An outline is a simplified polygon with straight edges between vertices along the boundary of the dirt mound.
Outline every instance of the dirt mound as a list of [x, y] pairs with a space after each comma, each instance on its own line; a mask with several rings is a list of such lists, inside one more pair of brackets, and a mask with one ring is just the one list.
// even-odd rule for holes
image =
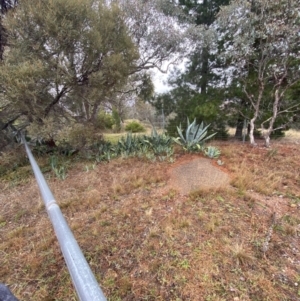
[[229, 175], [218, 167], [214, 166], [210, 159], [195, 157], [190, 158], [186, 158], [183, 160], [178, 160], [174, 166], [169, 170], [170, 176], [169, 186], [180, 192], [182, 194], [187, 194], [193, 191], [201, 189], [219, 188], [228, 185], [230, 180]]

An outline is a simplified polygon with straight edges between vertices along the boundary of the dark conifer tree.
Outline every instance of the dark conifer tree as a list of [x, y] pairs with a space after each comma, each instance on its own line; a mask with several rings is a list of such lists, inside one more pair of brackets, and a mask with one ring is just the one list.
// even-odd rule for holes
[[[214, 68], [220, 67], [220, 63], [216, 54], [205, 40], [202, 45], [197, 47], [190, 56], [189, 63], [186, 67], [185, 73], [180, 75], [178, 74], [169, 78], [169, 85], [175, 88], [168, 93], [160, 96], [156, 101], [155, 106], [158, 108], [163, 104], [167, 111], [168, 106], [172, 107], [177, 116], [169, 122], [168, 130], [170, 134], [176, 134], [176, 126], [180, 123], [184, 126], [188, 116], [190, 120], [196, 118], [198, 123], [202, 121], [212, 124], [211, 129], [219, 133], [219, 138], [226, 137], [225, 122], [223, 118], [220, 118], [220, 104], [223, 98], [222, 92], [216, 86], [220, 79], [213, 71]], [[195, 25], [203, 28], [209, 30], [213, 24], [220, 9], [220, 6], [229, 4], [229, 0], [203, 0], [202, 2], [195, 0], [174, 0], [173, 4], [182, 9], [183, 11]], [[170, 100], [174, 103], [170, 106]]]

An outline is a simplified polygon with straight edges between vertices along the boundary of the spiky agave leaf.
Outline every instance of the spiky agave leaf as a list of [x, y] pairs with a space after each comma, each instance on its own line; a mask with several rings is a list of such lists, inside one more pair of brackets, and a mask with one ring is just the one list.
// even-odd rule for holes
[[189, 119], [187, 119], [187, 123], [188, 123], [186, 131], [186, 138], [187, 142], [191, 141], [193, 138], [196, 125], [197, 127], [196, 123], [196, 119], [194, 119], [194, 120], [190, 125]]
[[178, 133], [181, 139], [184, 143], [188, 143], [187, 142], [183, 135], [183, 130], [181, 126], [181, 123], [179, 127], [177, 127], [177, 129]]
[[205, 155], [206, 155], [210, 158], [218, 158], [220, 156], [221, 152], [217, 147], [212, 146], [208, 146], [205, 151]]
[[153, 128], [152, 126], [151, 137], [157, 137], [158, 135], [158, 134], [156, 130], [154, 126]]
[[196, 124], [196, 118], [191, 124], [188, 118], [187, 121], [187, 128], [185, 132], [185, 136], [184, 138], [183, 131], [181, 125], [180, 123], [180, 125], [177, 129], [179, 135], [176, 139], [172, 139], [175, 140], [173, 141], [183, 146], [188, 150], [191, 150], [196, 148], [200, 148], [195, 146], [198, 145], [202, 148], [203, 143], [214, 136], [216, 133], [212, 134], [207, 137], [207, 130], [210, 125], [204, 126], [203, 120], [200, 125]]
[[196, 133], [195, 134], [194, 140], [193, 138], [194, 143], [198, 143], [202, 141], [202, 140], [207, 134], [207, 130], [210, 125], [210, 124], [206, 126], [203, 128], [204, 125], [202, 121], [198, 128]]
[[173, 141], [178, 144], [182, 146], [185, 144], [180, 141], [181, 137], [176, 137], [178, 138], [173, 138]]

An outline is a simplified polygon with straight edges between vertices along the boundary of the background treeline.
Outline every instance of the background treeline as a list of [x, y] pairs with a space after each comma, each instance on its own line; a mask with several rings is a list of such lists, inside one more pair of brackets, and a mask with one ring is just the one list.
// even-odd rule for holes
[[[96, 135], [104, 131], [118, 132], [124, 128], [125, 119], [138, 119], [166, 129], [170, 135], [176, 135], [177, 126], [186, 127], [188, 119], [211, 124], [210, 131], [217, 132], [216, 138], [226, 139], [228, 127], [235, 127], [235, 137], [241, 139], [246, 134], [253, 145], [258, 134], [265, 140], [265, 144], [269, 147], [271, 135], [280, 136], [290, 127], [298, 128], [300, 106], [298, 98], [300, 86], [299, 56], [300, 36], [299, 6], [297, 0], [277, 0], [235, 1], [221, 0], [207, 1], [183, 0], [177, 1], [157, 0], [153, 1], [55, 0], [46, 4], [39, 0], [6, 1], [1, 0], [0, 52], [1, 63], [0, 74], [0, 146], [2, 150], [13, 141], [15, 133], [24, 129], [32, 139], [42, 139], [55, 142], [64, 133], [64, 139], [68, 139], [71, 130], [82, 128], [82, 136], [94, 131]], [[169, 71], [167, 93], [156, 94], [152, 79], [153, 72]]]

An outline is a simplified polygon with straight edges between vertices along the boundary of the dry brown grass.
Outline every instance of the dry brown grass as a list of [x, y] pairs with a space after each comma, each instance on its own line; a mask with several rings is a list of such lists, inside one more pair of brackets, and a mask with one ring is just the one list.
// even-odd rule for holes
[[[87, 172], [84, 162], [74, 163], [65, 181], [61, 181], [46, 173], [49, 184], [94, 273], [109, 300], [193, 300], [197, 301], [222, 300], [299, 300], [300, 290], [299, 264], [300, 258], [299, 235], [300, 174], [299, 147], [293, 144], [274, 144], [273, 149], [255, 148], [237, 143], [214, 143], [221, 148], [224, 164], [221, 168], [231, 176], [231, 185], [221, 190], [214, 189], [194, 192], [189, 195], [183, 195], [167, 188], [169, 163], [156, 163], [135, 159], [118, 159], [105, 164], [100, 164]], [[20, 300], [77, 300], [72, 284], [49, 220], [45, 211], [33, 177], [27, 175], [26, 183], [20, 178], [27, 166], [23, 166], [18, 175], [18, 168], [14, 172], [14, 185], [11, 184], [11, 177], [8, 172], [0, 181], [1, 194], [0, 199], [0, 281], [8, 284]], [[275, 209], [277, 217], [267, 253], [263, 253], [261, 249], [270, 225], [270, 218]], [[40, 160], [44, 166], [48, 160]]]

